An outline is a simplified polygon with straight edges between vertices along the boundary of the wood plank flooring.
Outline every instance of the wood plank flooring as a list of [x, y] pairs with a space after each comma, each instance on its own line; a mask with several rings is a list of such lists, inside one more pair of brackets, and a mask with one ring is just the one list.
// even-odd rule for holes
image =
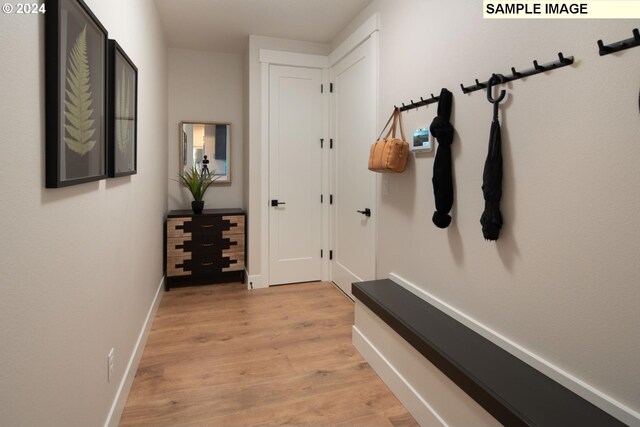
[[249, 291], [241, 283], [174, 289], [164, 295], [155, 319], [121, 420], [120, 426], [324, 426], [418, 426], [415, 421], [351, 344], [351, 327], [353, 323], [353, 303], [330, 283], [317, 282]]

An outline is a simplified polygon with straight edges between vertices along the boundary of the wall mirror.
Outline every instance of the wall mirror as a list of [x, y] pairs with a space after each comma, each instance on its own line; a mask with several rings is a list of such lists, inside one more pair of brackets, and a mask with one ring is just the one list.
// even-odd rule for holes
[[230, 169], [231, 163], [231, 136], [230, 132], [231, 124], [227, 123], [205, 122], [188, 122], [184, 121], [180, 123], [179, 134], [180, 164], [179, 171], [186, 171], [193, 167], [199, 171], [212, 172], [217, 178], [213, 184], [218, 185], [231, 183], [231, 173]]

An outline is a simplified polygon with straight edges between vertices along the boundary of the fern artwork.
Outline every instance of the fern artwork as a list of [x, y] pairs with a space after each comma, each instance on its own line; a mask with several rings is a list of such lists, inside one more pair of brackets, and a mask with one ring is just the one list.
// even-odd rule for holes
[[131, 60], [115, 40], [109, 40], [109, 54], [110, 60], [109, 79], [110, 95], [109, 124], [110, 128], [109, 153], [109, 177], [115, 177], [136, 174], [136, 163], [137, 105], [137, 69]]
[[47, 188], [65, 187], [107, 178], [107, 71], [108, 35], [107, 31], [83, 0], [48, 0], [45, 18], [45, 68], [46, 178], [45, 183]]
[[123, 67], [120, 79], [118, 82], [118, 86], [116, 89], [116, 104], [115, 108], [116, 120], [116, 145], [121, 154], [125, 154], [128, 146], [132, 143], [130, 135], [130, 130], [132, 126], [130, 115], [130, 100], [131, 96], [130, 89], [132, 85], [126, 77], [124, 67]]
[[93, 118], [92, 97], [90, 81], [90, 71], [87, 54], [87, 29], [85, 25], [76, 40], [70, 53], [67, 71], [66, 84], [65, 117], [66, 121], [65, 128], [65, 142], [68, 148], [82, 157], [95, 148], [96, 144], [96, 130], [94, 126], [95, 121]]

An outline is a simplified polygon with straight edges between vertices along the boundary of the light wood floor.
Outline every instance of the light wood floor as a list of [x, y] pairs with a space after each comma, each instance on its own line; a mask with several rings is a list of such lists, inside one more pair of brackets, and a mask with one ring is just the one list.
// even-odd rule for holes
[[121, 421], [121, 426], [265, 426], [269, 425], [316, 426], [417, 426], [415, 421], [351, 344], [351, 327], [353, 323], [353, 303], [330, 283], [309, 283], [249, 291], [242, 284], [233, 284], [174, 289], [164, 295], [152, 327]]

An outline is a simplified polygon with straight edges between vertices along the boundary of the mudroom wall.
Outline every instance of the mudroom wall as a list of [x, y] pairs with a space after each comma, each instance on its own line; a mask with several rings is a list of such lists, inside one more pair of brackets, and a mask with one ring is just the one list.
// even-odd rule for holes
[[[613, 42], [631, 37], [638, 20], [483, 20], [481, 2], [375, 1], [332, 43], [333, 48], [374, 12], [380, 15], [379, 126], [383, 126], [395, 105], [439, 93], [444, 86], [454, 93], [452, 123], [456, 130], [453, 145], [455, 203], [450, 227], [440, 230], [431, 221], [435, 209], [432, 182], [434, 153], [410, 156], [406, 173], [379, 176], [379, 224], [377, 276], [383, 278], [394, 273], [561, 370], [601, 392], [633, 412], [640, 413], [640, 371], [636, 355], [640, 350], [640, 286], [640, 223], [636, 215], [640, 208], [640, 157], [638, 103], [640, 52], [638, 48], [602, 57], [598, 55], [597, 39]], [[558, 59], [557, 52], [576, 57], [573, 65], [506, 84], [507, 97], [501, 108], [504, 167], [502, 210], [504, 224], [498, 242], [485, 241], [479, 221], [485, 204], [481, 188], [493, 109], [483, 90], [463, 95], [460, 86], [486, 80], [493, 74], [533, 68], [533, 59], [542, 64]], [[437, 112], [437, 104], [404, 113], [406, 135], [429, 125]], [[388, 181], [389, 195], [382, 195], [383, 181]]]

